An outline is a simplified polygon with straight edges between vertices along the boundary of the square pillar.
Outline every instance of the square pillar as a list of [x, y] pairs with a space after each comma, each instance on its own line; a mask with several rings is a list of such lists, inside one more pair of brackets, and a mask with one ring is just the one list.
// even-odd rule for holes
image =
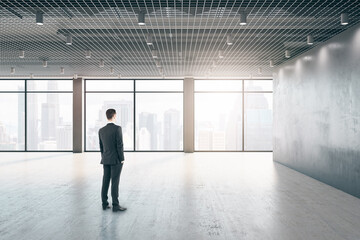
[[73, 153], [82, 153], [84, 149], [83, 142], [83, 88], [83, 79], [81, 78], [76, 78], [78, 79], [73, 79]]
[[189, 77], [190, 78], [186, 77], [185, 79], [184, 77], [184, 126], [183, 130], [184, 138], [184, 152], [187, 153], [193, 153], [194, 151], [194, 79]]

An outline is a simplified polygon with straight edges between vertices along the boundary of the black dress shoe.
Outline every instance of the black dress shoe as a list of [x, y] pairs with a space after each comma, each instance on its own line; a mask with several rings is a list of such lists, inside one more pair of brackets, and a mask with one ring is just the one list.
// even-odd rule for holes
[[120, 206], [115, 206], [114, 208], [113, 206], [113, 210], [112, 208], [113, 212], [124, 211], [128, 209]]
[[104, 205], [102, 206], [103, 210], [109, 209], [111, 207], [108, 205]]

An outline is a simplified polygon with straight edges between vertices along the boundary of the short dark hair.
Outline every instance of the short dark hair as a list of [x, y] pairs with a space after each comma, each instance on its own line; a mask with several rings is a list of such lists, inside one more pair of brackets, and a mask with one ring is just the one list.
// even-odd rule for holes
[[114, 109], [108, 109], [106, 112], [106, 116], [108, 120], [112, 119], [115, 114], [116, 114], [116, 110]]

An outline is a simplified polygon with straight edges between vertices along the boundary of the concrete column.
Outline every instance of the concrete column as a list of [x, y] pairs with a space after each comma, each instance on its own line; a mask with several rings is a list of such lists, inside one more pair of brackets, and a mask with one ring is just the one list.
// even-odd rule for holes
[[76, 78], [78, 79], [73, 79], [73, 153], [82, 153], [84, 148], [83, 143], [83, 79], [81, 78]]
[[184, 135], [184, 152], [187, 153], [193, 153], [194, 151], [194, 79], [192, 78], [185, 78], [184, 81], [184, 129], [183, 127]]

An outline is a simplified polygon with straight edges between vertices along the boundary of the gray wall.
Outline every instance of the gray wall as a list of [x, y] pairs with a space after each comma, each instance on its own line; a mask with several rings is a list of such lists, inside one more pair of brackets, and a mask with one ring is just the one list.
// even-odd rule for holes
[[360, 198], [360, 25], [357, 25], [300, 56], [278, 67], [274, 74], [274, 160], [296, 170]]

